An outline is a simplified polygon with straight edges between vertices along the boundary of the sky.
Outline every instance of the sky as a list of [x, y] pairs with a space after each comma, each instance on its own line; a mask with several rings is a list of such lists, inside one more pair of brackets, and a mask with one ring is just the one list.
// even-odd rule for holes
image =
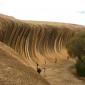
[[76, 24], [85, 25], [85, 0], [0, 0], [0, 14], [3, 14], [13, 16], [18, 19], [27, 20], [45, 21], [61, 22], [70, 23]]

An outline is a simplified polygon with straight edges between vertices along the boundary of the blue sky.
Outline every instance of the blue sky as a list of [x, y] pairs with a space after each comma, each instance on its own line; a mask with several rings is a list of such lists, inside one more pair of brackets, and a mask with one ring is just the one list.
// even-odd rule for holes
[[62, 22], [71, 23], [85, 25], [85, 0], [0, 0], [0, 12], [1, 14], [5, 14], [8, 15], [13, 16], [19, 19], [33, 20], [44, 21], [51, 21]]

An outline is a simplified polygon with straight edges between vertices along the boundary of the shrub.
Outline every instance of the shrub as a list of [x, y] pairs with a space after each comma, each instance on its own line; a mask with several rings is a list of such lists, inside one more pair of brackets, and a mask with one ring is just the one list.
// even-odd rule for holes
[[70, 55], [71, 56], [77, 57], [77, 61], [75, 65], [77, 74], [82, 77], [85, 77], [85, 32], [82, 32], [80, 33], [76, 36], [74, 37], [68, 42], [66, 47], [67, 47], [68, 52]]
[[85, 77], [85, 56], [82, 56], [81, 59], [83, 60], [79, 61], [81, 60], [77, 60], [77, 63], [75, 65], [77, 74], [82, 77]]
[[68, 52], [71, 56], [75, 56], [76, 57], [80, 60], [82, 55], [85, 55], [85, 33], [81, 33], [71, 39], [70, 40], [67, 44], [66, 46], [68, 50]]

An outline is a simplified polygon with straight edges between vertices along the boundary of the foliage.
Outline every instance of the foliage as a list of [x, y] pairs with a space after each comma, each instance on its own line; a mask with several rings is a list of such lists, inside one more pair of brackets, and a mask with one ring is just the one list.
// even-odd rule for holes
[[77, 73], [79, 76], [85, 77], [85, 32], [82, 32], [78, 34], [70, 40], [67, 44], [67, 46], [66, 46], [70, 55], [78, 58], [76, 64], [75, 65]]
[[85, 56], [83, 56], [81, 57], [82, 61], [78, 60], [77, 61], [76, 65], [75, 63], [76, 70], [78, 75], [82, 77], [85, 77]]
[[78, 57], [78, 59], [81, 59], [81, 56], [84, 55], [85, 55], [85, 33], [81, 33], [79, 34], [78, 34], [69, 41], [66, 46], [70, 55], [73, 56]]

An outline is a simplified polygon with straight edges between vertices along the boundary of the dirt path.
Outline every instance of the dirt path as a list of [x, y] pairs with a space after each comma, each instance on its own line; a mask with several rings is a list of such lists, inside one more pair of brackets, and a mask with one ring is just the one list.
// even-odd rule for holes
[[51, 64], [46, 67], [45, 76], [44, 74], [45, 79], [53, 85], [85, 85], [85, 81], [83, 81], [79, 79], [73, 74], [75, 71], [75, 69], [73, 67], [74, 62], [71, 60], [67, 61], [67, 60], [63, 61], [59, 61], [61, 62], [55, 64]]

